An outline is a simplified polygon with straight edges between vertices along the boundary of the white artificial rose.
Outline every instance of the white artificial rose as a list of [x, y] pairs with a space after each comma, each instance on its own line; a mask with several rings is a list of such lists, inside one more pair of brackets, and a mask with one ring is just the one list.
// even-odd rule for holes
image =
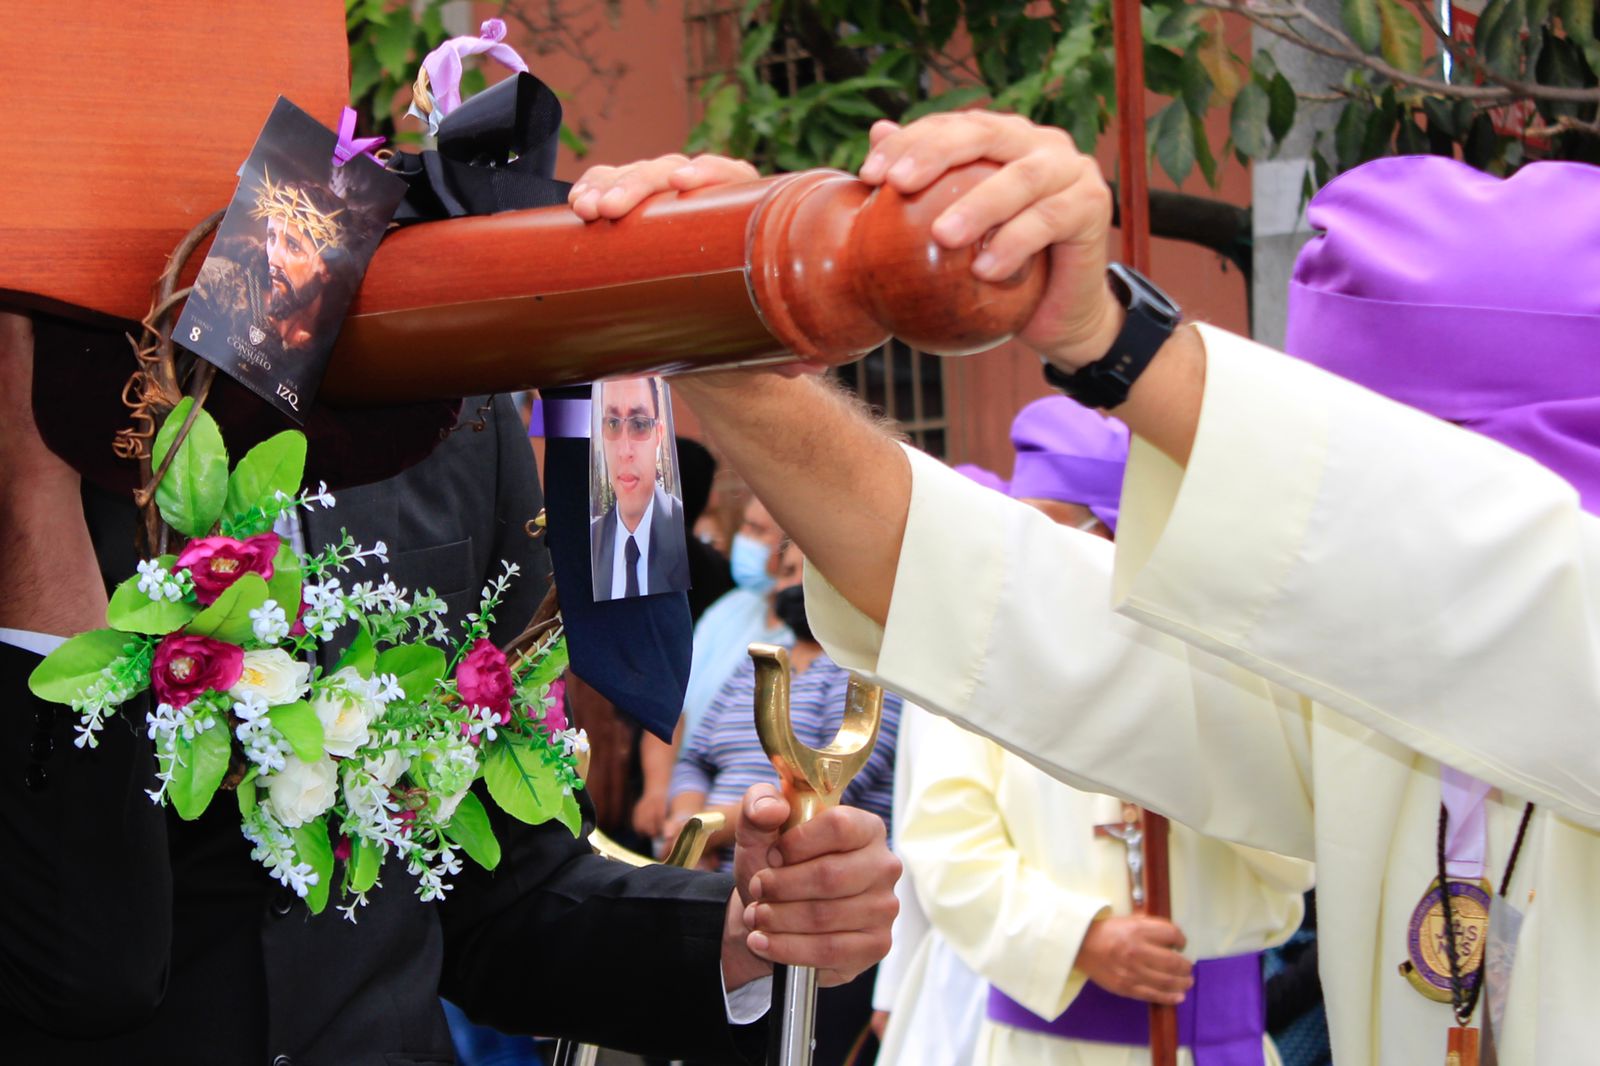
[[437, 821], [441, 824], [447, 824], [452, 818], [457, 808], [470, 790], [470, 784], [451, 796], [438, 796], [438, 804]]
[[368, 758], [365, 763], [366, 770], [378, 782], [387, 788], [392, 788], [409, 766], [409, 762], [398, 749], [391, 749], [378, 758]]
[[303, 825], [325, 812], [337, 799], [337, 772], [332, 759], [324, 758], [308, 764], [289, 753], [281, 771], [265, 778], [268, 791], [268, 801], [277, 820], [286, 827], [293, 828]]
[[348, 758], [370, 741], [369, 724], [382, 709], [383, 704], [358, 692], [356, 687], [366, 685], [353, 668], [348, 667], [334, 674], [330, 680], [345, 683], [320, 690], [309, 704], [324, 728], [324, 749], [328, 754]]
[[305, 662], [296, 659], [281, 649], [244, 651], [242, 669], [239, 680], [228, 692], [238, 700], [249, 695], [270, 707], [296, 702], [305, 695], [311, 667]]
[[380, 808], [382, 799], [388, 789], [392, 788], [409, 766], [409, 761], [397, 750], [391, 750], [376, 758], [369, 758], [364, 761], [364, 769], [370, 777], [370, 783], [359, 778], [353, 763], [346, 763], [344, 774], [345, 796], [352, 811], [376, 812]]

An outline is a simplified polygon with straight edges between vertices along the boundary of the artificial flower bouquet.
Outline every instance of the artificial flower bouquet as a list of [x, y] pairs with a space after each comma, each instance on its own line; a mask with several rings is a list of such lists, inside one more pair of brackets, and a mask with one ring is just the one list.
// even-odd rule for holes
[[[567, 727], [561, 699], [567, 650], [558, 623], [510, 661], [486, 636], [516, 566], [509, 564], [486, 588], [453, 641], [444, 622], [445, 603], [430, 590], [408, 593], [387, 578], [344, 585], [352, 566], [388, 562], [383, 542], [365, 548], [348, 537], [316, 554], [299, 553], [273, 528], [286, 511], [334, 504], [326, 489], [301, 491], [307, 442], [300, 432], [283, 432], [250, 450], [232, 470], [217, 424], [186, 397], [170, 414], [152, 443], [152, 469], [165, 470], [154, 495], [163, 521], [188, 541], [179, 552], [147, 560], [111, 595], [107, 628], [74, 636], [44, 660], [29, 679], [34, 695], [77, 711], [77, 746], [93, 746], [110, 713], [148, 689], [152, 693], [146, 725], [157, 755], [156, 785], [149, 794], [187, 820], [199, 817], [223, 790], [233, 790], [252, 856], [320, 913], [337, 880], [348, 918], [366, 901], [389, 854], [403, 860], [425, 901], [443, 896], [464, 855], [492, 869], [501, 855], [487, 812], [471, 785], [482, 777], [489, 797], [509, 815], [534, 825], [552, 818], [579, 832], [577, 757], [588, 747], [582, 733]], [[336, 661], [327, 651], [337, 634], [355, 634]]]

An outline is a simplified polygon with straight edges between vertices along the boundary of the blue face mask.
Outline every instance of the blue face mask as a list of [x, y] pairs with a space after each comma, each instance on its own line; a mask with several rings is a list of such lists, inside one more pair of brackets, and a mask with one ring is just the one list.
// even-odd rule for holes
[[732, 578], [739, 588], [758, 594], [765, 593], [775, 584], [775, 577], [768, 573], [768, 565], [771, 555], [771, 549], [761, 541], [740, 533], [734, 536], [731, 546], [730, 561]]

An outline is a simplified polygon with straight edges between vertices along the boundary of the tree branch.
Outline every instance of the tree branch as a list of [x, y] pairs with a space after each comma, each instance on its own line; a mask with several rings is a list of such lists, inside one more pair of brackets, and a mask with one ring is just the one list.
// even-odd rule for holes
[[[1460, 85], [1409, 73], [1363, 51], [1348, 36], [1297, 0], [1288, 6], [1270, 7], [1256, 0], [1196, 0], [1202, 6], [1240, 15], [1248, 21], [1304, 50], [1368, 69], [1395, 83], [1420, 89], [1431, 94], [1489, 105], [1527, 98], [1556, 102], [1589, 103], [1600, 102], [1600, 88], [1575, 88], [1547, 85], [1504, 77], [1489, 71], [1474, 57], [1466, 62], [1498, 87]], [[1293, 25], [1297, 20], [1308, 24], [1327, 37], [1333, 44], [1316, 41]], [[1411, 0], [1417, 10], [1425, 10], [1425, 0]], [[1455, 55], [1454, 43], [1440, 38]], [[1430, 14], [1428, 20], [1431, 32], [1436, 25]]]

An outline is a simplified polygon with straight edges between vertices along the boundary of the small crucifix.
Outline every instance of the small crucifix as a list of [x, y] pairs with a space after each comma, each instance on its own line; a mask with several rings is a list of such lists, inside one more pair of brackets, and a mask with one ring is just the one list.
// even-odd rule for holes
[[1125, 846], [1132, 906], [1135, 911], [1143, 910], [1145, 902], [1145, 844], [1142, 814], [1138, 806], [1130, 803], [1122, 803], [1122, 822], [1094, 826], [1095, 835], [1115, 839]]

